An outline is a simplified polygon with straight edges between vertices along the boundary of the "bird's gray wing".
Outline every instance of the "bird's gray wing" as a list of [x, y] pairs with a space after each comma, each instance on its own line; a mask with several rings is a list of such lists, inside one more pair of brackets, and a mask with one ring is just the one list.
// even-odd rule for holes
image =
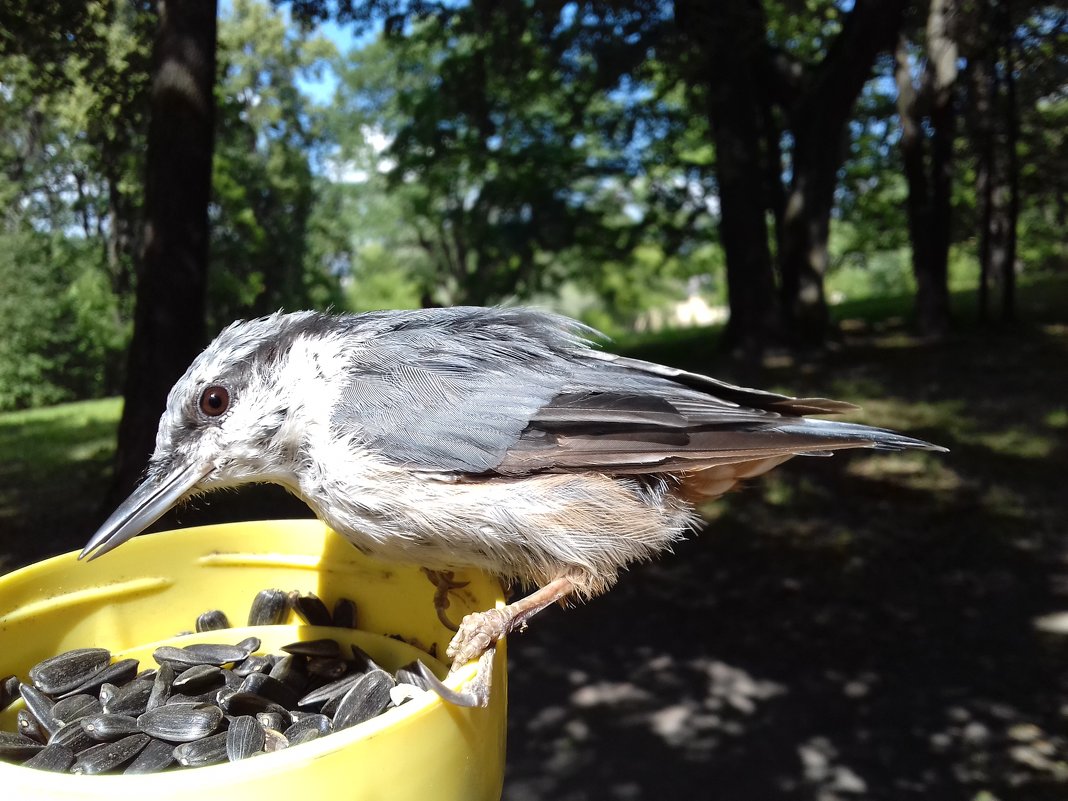
[[353, 350], [349, 383], [335, 410], [333, 425], [393, 461], [421, 470], [518, 475], [546, 471], [598, 470], [610, 473], [658, 472], [853, 447], [915, 447], [916, 441], [861, 426], [802, 419], [802, 414], [835, 412], [854, 407], [820, 399], [799, 399], [737, 387], [702, 376], [594, 351], [581, 338], [582, 331], [560, 318], [520, 309], [506, 310], [442, 310], [368, 340]]
[[891, 449], [924, 447], [928, 444], [892, 432], [854, 424], [806, 419], [803, 414], [824, 414], [855, 409], [852, 405], [819, 398], [796, 398], [734, 386], [700, 375], [635, 360], [592, 352], [577, 366], [565, 390], [539, 411], [496, 469], [500, 473], [521, 474], [536, 471], [600, 470], [613, 473], [642, 473], [696, 469], [797, 455], [825, 455], [837, 449], [864, 447]]
[[350, 353], [345, 386], [334, 409], [331, 423], [340, 434], [350, 437], [391, 460], [417, 470], [483, 473], [495, 469], [538, 411], [558, 395], [570, 377], [572, 354], [583, 348], [584, 327], [557, 316], [529, 309], [468, 309], [463, 307], [365, 316]]

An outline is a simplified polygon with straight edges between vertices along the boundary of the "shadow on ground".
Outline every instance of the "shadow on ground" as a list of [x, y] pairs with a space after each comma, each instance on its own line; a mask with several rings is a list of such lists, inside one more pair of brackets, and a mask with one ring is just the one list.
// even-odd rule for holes
[[1068, 793], [1066, 636], [1037, 629], [1035, 620], [1067, 608], [1065, 478], [1068, 462], [1068, 328], [1049, 326], [1029, 337], [923, 346], [897, 335], [857, 332], [849, 347], [813, 362], [780, 364], [756, 380], [862, 402], [867, 422], [899, 426], [951, 448], [951, 454], [863, 455], [796, 461], [713, 508], [710, 528], [660, 561], [634, 568], [610, 594], [577, 609], [551, 611], [511, 641], [509, 766], [506, 801], [669, 798], [772, 799], [1063, 799]]

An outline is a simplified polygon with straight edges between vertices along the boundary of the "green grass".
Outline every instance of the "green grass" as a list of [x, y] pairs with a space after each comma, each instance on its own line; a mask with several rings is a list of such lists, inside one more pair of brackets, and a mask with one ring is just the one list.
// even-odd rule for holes
[[98, 517], [110, 477], [115, 447], [115, 434], [121, 411], [121, 399], [110, 398], [61, 405], [40, 409], [0, 414], [0, 529], [3, 533], [3, 554], [0, 558], [0, 569], [72, 548], [88, 536], [91, 523]]

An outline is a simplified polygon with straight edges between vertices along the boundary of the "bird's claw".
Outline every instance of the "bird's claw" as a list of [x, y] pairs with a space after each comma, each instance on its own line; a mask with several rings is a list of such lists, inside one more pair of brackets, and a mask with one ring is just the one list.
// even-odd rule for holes
[[496, 647], [492, 647], [481, 655], [476, 676], [460, 691], [454, 690], [445, 685], [436, 675], [420, 661], [417, 661], [417, 670], [432, 690], [448, 703], [461, 707], [486, 707], [489, 703], [492, 686], [492, 670]]
[[480, 657], [494, 647], [497, 641], [509, 633], [512, 620], [506, 609], [491, 609], [486, 611], [473, 613], [466, 615], [447, 649], [446, 654], [452, 661], [452, 671], [456, 670], [463, 665]]

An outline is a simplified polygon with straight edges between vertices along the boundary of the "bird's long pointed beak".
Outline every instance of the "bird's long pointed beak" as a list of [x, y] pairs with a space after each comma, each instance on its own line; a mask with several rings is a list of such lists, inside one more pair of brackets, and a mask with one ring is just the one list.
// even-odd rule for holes
[[160, 478], [149, 477], [117, 508], [92, 537], [79, 555], [79, 559], [91, 560], [112, 550], [133, 537], [155, 522], [172, 507], [212, 469], [213, 465], [201, 463], [191, 463], [173, 469]]

